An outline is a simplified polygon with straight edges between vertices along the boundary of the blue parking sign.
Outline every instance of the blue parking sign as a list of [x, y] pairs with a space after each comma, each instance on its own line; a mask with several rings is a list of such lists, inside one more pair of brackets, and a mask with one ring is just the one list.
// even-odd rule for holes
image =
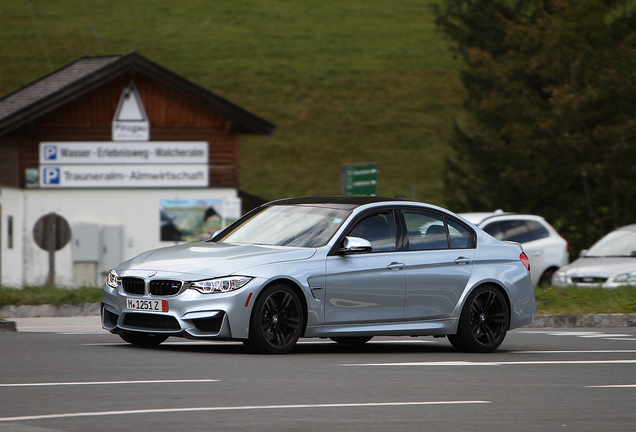
[[44, 160], [57, 160], [57, 146], [55, 145], [44, 145], [43, 148], [43, 154]]
[[51, 167], [47, 167], [43, 169], [43, 184], [48, 185], [60, 185], [60, 168]]

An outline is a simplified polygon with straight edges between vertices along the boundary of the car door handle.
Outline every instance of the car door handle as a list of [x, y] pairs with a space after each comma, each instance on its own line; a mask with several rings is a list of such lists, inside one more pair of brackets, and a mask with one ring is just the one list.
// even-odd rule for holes
[[468, 264], [472, 263], [472, 261], [471, 259], [466, 257], [461, 256], [456, 259], [453, 261], [457, 264]]
[[387, 269], [394, 270], [399, 270], [404, 268], [406, 264], [402, 263], [393, 262], [387, 266]]

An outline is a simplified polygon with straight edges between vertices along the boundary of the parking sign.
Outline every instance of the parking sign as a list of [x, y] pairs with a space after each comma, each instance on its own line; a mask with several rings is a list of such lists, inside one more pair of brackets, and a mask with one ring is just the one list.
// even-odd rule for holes
[[54, 167], [47, 167], [43, 169], [43, 176], [42, 181], [44, 185], [60, 185], [60, 168]]
[[43, 156], [44, 160], [49, 161], [53, 161], [57, 160], [57, 146], [55, 145], [44, 145], [42, 149], [43, 153]]

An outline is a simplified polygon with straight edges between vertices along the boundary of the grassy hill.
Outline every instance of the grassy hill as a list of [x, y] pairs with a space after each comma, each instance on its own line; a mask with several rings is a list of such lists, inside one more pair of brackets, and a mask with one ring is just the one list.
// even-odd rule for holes
[[443, 205], [441, 175], [445, 144], [453, 119], [461, 122], [462, 89], [458, 79], [459, 63], [452, 58], [445, 40], [435, 29], [429, 0], [348, 0], [344, 2], [321, 0], [242, 0], [238, 2], [215, 0], [161, 1], [151, 0], [0, 0], [0, 95], [5, 95], [84, 55], [121, 54], [134, 50], [167, 68], [278, 125], [273, 138], [245, 137], [242, 145], [241, 190], [268, 199], [313, 194], [338, 193], [340, 166], [345, 163], [379, 161], [379, 195], [397, 195]]

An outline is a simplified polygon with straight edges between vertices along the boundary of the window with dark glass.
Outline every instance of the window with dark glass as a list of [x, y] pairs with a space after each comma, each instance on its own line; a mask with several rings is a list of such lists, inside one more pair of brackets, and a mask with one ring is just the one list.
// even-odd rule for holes
[[467, 228], [463, 225], [458, 222], [451, 219], [447, 219], [448, 224], [448, 228], [450, 243], [452, 249], [473, 248], [474, 246], [474, 238], [472, 232]]
[[484, 230], [499, 240], [512, 241], [520, 243], [528, 242], [532, 240], [530, 233], [526, 225], [525, 221], [519, 220], [505, 220], [507, 221], [494, 222], [486, 226]]
[[531, 235], [532, 240], [536, 240], [544, 238], [549, 237], [549, 233], [547, 229], [543, 225], [536, 221], [526, 221], [527, 226], [530, 232], [530, 237]]
[[424, 211], [407, 210], [403, 212], [408, 234], [408, 250], [423, 250], [448, 249], [448, 239], [446, 227], [443, 216], [436, 213]]
[[385, 213], [380, 213], [369, 216], [360, 221], [350, 233], [349, 236], [354, 237], [359, 237], [368, 240], [372, 246], [372, 252], [387, 252], [396, 250], [396, 239], [394, 218], [392, 213], [389, 212]]

